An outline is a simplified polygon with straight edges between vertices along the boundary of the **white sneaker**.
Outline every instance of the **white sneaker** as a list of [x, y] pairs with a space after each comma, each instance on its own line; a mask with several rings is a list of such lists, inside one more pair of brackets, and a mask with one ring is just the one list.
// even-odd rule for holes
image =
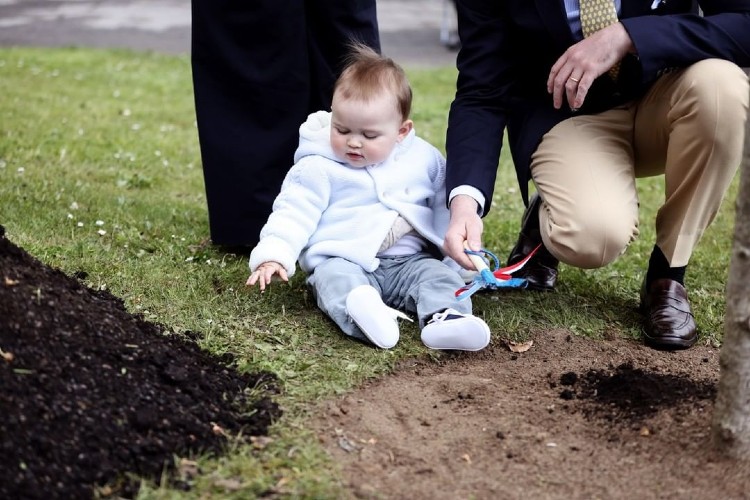
[[432, 318], [422, 330], [421, 335], [421, 341], [430, 349], [452, 350], [477, 351], [486, 347], [490, 341], [490, 330], [487, 324], [481, 319], [470, 314], [463, 314], [453, 309], [449, 308], [444, 311], [434, 314]]
[[395, 346], [399, 338], [399, 330], [397, 318], [413, 321], [403, 313], [384, 304], [380, 295], [375, 288], [369, 285], [361, 285], [350, 291], [346, 299], [346, 309], [349, 316], [371, 342], [378, 347], [388, 349]]

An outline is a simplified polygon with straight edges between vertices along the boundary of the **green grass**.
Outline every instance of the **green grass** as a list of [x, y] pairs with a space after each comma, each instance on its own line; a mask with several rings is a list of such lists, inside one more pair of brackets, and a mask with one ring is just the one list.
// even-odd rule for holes
[[[441, 356], [423, 349], [414, 326], [404, 325], [401, 344], [391, 351], [374, 350], [347, 339], [317, 309], [300, 273], [287, 285], [275, 285], [263, 295], [243, 286], [248, 273], [246, 259], [218, 252], [206, 243], [208, 229], [188, 58], [117, 51], [58, 49], [0, 49], [0, 221], [10, 239], [41, 260], [68, 273], [86, 271], [88, 286], [107, 289], [124, 299], [128, 309], [179, 331], [199, 332], [201, 347], [215, 353], [233, 352], [242, 371], [270, 370], [280, 375], [284, 390], [280, 400], [286, 414], [273, 430], [273, 443], [261, 450], [235, 443], [227, 456], [199, 458], [202, 472], [189, 494], [162, 485], [144, 484], [142, 498], [202, 497], [247, 498], [274, 490], [294, 497], [335, 498], [343, 495], [339, 476], [305, 423], [307, 413], [319, 399], [348, 391], [365, 380], [389, 372], [397, 361], [412, 356]], [[595, 339], [606, 333], [639, 339], [638, 289], [654, 239], [652, 222], [664, 190], [660, 177], [639, 181], [641, 204], [641, 236], [616, 263], [602, 270], [586, 271], [562, 266], [557, 294], [508, 293], [476, 296], [475, 311], [486, 318], [498, 343], [503, 339], [521, 340], [532, 333], [558, 327]], [[735, 181], [727, 201], [693, 257], [687, 280], [703, 341], [720, 342], [723, 333], [724, 293], [734, 221]], [[443, 150], [448, 108], [454, 93], [455, 69], [408, 70], [416, 95], [413, 117], [419, 134]], [[504, 258], [515, 240], [522, 207], [507, 149], [501, 160], [493, 208], [486, 220], [485, 245]], [[236, 480], [229, 489], [224, 479]]]

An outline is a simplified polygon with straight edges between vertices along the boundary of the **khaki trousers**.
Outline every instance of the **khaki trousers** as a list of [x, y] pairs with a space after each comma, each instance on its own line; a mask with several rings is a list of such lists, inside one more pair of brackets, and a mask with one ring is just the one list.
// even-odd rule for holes
[[733, 63], [716, 59], [708, 59], [660, 77], [644, 97], [618, 108], [594, 115], [575, 116], [560, 123], [544, 136], [531, 161], [531, 176], [543, 201], [540, 216], [542, 240], [549, 251], [562, 262], [582, 268], [602, 267], [615, 260], [639, 234], [638, 200], [635, 178], [665, 175], [665, 201], [656, 216], [656, 243], [673, 267], [685, 266], [704, 231], [713, 220], [741, 161], [750, 90], [747, 73]]

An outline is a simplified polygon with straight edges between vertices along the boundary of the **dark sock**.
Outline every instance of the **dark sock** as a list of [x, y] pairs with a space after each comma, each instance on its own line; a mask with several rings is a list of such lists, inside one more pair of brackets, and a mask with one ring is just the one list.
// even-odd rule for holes
[[649, 287], [653, 281], [660, 279], [667, 278], [678, 282], [684, 285], [684, 277], [686, 269], [686, 266], [678, 267], [670, 267], [669, 263], [660, 248], [655, 245], [650, 257], [648, 269], [646, 277], [646, 286]]

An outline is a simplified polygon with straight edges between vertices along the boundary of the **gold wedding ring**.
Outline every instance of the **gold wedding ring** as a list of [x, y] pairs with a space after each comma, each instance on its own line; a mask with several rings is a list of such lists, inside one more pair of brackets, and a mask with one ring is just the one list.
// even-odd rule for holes
[[579, 79], [575, 78], [571, 76], [570, 78], [569, 76], [569, 80], [571, 80], [577, 83], [579, 82]]

